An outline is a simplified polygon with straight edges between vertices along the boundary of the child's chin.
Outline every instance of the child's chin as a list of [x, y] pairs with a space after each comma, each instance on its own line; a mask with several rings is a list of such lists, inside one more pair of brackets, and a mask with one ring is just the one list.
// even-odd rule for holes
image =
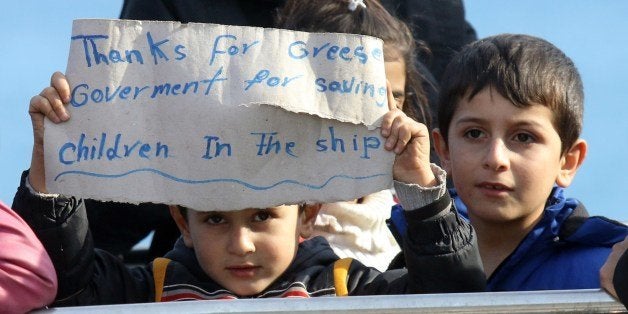
[[235, 286], [230, 289], [229, 290], [238, 295], [244, 297], [248, 297], [252, 296], [257, 295], [262, 292], [263, 292], [266, 287], [260, 288], [252, 286], [247, 286], [237, 285], [239, 286]]

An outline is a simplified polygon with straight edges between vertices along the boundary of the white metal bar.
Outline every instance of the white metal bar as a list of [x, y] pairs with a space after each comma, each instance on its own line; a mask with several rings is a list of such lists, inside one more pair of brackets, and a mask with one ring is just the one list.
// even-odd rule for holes
[[560, 290], [544, 291], [465, 293], [409, 295], [338, 297], [326, 297], [306, 299], [281, 299], [277, 298], [178, 302], [79, 307], [57, 308], [40, 311], [42, 313], [88, 313], [92, 314], [105, 313], [148, 313], [152, 314], [169, 313], [336, 313], [340, 312], [364, 314], [373, 313], [536, 313], [628, 313], [625, 307], [599, 289], [588, 289], [586, 290]]

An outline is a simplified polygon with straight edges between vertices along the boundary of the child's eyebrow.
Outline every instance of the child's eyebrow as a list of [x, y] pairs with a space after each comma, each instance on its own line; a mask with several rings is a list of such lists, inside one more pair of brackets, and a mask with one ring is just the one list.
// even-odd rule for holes
[[[545, 128], [546, 125], [535, 120], [531, 119], [521, 119], [519, 120], [509, 121], [510, 125], [516, 126], [518, 127], [527, 126], [541, 128]], [[488, 122], [488, 120], [484, 118], [478, 117], [464, 117], [457, 119], [454, 123], [455, 125], [468, 123], [479, 124], [484, 124]]]
[[216, 215], [222, 215], [223, 213], [219, 211], [199, 211], [197, 215], [201, 217], [204, 217]]
[[463, 117], [454, 121], [454, 125], [455, 124], [473, 123], [482, 124], [484, 123], [488, 120], [478, 117]]
[[267, 208], [258, 208], [257, 211], [271, 211], [276, 212], [274, 211], [279, 211], [283, 210], [280, 208], [274, 207], [271, 207]]

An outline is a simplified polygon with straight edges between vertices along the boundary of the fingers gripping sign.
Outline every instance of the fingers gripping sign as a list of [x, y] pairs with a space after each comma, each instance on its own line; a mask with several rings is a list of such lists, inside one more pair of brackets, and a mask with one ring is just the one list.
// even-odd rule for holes
[[389, 81], [387, 84], [387, 97], [389, 110], [382, 119], [381, 130], [381, 134], [386, 140], [384, 146], [386, 150], [393, 151], [396, 155], [395, 161], [393, 167], [393, 178], [398, 181], [417, 184], [424, 186], [433, 186], [437, 184], [436, 179], [430, 167], [430, 162], [429, 158], [430, 154], [429, 131], [425, 125], [418, 122], [407, 116], [401, 109], [397, 108], [397, 104], [393, 96], [391, 87]]
[[37, 119], [43, 123], [43, 116], [47, 117], [53, 122], [58, 123], [69, 120], [69, 116], [64, 106], [69, 102], [70, 89], [67, 80], [63, 74], [59, 72], [55, 72], [51, 78], [50, 86], [43, 89], [40, 94], [33, 97], [30, 104], [29, 113], [33, 119]]
[[34, 189], [41, 192], [46, 192], [45, 184], [43, 147], [44, 143], [44, 119], [47, 118], [54, 123], [61, 123], [67, 121], [70, 117], [65, 107], [70, 102], [70, 87], [65, 75], [59, 72], [55, 72], [51, 77], [50, 86], [45, 88], [37, 95], [31, 98], [29, 106], [29, 114], [31, 117], [34, 139], [33, 153], [29, 175], [29, 182]]

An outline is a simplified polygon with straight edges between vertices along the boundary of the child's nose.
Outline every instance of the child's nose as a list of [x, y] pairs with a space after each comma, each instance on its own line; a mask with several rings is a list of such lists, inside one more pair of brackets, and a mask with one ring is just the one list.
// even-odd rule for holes
[[234, 227], [231, 231], [229, 236], [229, 240], [228, 249], [229, 253], [241, 256], [251, 253], [255, 252], [255, 248], [250, 229], [245, 227]]
[[485, 156], [483, 167], [490, 170], [497, 171], [502, 171], [508, 169], [509, 165], [508, 149], [505, 144], [501, 139], [494, 139], [489, 142]]

